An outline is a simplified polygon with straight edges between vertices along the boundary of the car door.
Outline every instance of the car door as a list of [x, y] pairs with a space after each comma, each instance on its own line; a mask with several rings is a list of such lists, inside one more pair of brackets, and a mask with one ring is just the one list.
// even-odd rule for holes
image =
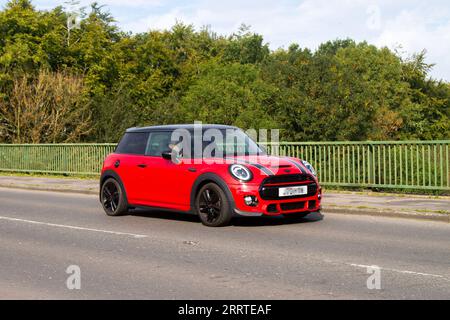
[[115, 152], [118, 156], [115, 164], [116, 170], [122, 181], [127, 195], [128, 201], [131, 204], [137, 204], [144, 200], [141, 197], [141, 191], [145, 186], [145, 179], [143, 173], [146, 161], [145, 152], [147, 145], [149, 134], [148, 132], [131, 132], [125, 134], [125, 135], [119, 144]]
[[172, 141], [172, 131], [159, 131], [157, 132], [151, 132], [149, 138], [146, 153], [146, 162], [147, 166], [143, 171], [147, 182], [142, 195], [147, 205], [157, 207], [186, 211], [190, 209], [190, 192], [196, 177], [195, 172], [190, 165], [186, 164], [184, 160], [180, 159], [177, 163], [163, 158], [162, 154], [171, 150], [170, 147], [176, 145], [179, 141]]

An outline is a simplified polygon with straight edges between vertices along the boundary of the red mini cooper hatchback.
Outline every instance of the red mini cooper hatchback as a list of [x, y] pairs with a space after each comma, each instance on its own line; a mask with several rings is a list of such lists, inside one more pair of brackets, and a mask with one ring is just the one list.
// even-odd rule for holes
[[283, 215], [287, 217], [302, 217], [321, 209], [321, 189], [313, 167], [306, 161], [294, 158], [270, 156], [244, 132], [235, 127], [216, 125], [174, 125], [142, 128], [134, 128], [127, 130], [114, 152], [105, 159], [102, 171], [100, 185], [100, 201], [106, 213], [111, 216], [123, 215], [131, 208], [155, 208], [180, 212], [197, 214], [204, 225], [213, 227], [226, 226], [233, 216], [267, 216]]

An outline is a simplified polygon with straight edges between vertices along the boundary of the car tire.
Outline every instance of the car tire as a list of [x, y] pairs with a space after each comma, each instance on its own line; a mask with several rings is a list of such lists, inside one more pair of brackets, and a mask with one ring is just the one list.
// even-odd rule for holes
[[229, 225], [230, 222], [233, 216], [232, 212], [232, 208], [228, 199], [223, 189], [214, 183], [208, 183], [201, 188], [197, 194], [195, 204], [196, 212], [200, 218], [201, 222], [206, 226], [211, 227], [221, 227]]
[[126, 214], [128, 210], [128, 206], [126, 198], [125, 193], [121, 185], [117, 180], [113, 178], [109, 178], [102, 184], [101, 191], [101, 201], [103, 208], [105, 212], [108, 216], [120, 216]]

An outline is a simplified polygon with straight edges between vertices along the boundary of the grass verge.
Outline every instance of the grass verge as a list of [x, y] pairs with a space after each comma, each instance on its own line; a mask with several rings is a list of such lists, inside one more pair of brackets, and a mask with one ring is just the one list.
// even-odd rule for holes
[[68, 174], [66, 175], [46, 173], [28, 173], [24, 172], [20, 173], [6, 172], [1, 172], [0, 170], [0, 176], [15, 177], [22, 177], [41, 178], [45, 178], [66, 179], [70, 179], [91, 180], [96, 180], [100, 178], [100, 174], [98, 175], [72, 175]]

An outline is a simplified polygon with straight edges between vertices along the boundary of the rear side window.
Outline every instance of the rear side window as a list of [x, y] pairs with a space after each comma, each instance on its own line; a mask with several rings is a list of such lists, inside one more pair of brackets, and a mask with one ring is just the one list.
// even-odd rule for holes
[[145, 133], [126, 133], [118, 145], [115, 152], [119, 154], [127, 154], [140, 155], [144, 155], [146, 150], [148, 137], [149, 137], [149, 132]]

